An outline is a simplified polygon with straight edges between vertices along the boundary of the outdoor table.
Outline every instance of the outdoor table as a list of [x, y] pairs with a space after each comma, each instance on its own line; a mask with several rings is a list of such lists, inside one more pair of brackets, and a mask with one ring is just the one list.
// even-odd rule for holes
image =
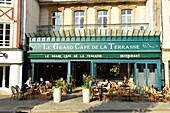
[[121, 87], [128, 91], [129, 93], [128, 92], [129, 96], [128, 94], [129, 100], [129, 101], [133, 101], [130, 97], [130, 93], [131, 89], [129, 85], [123, 85], [119, 86]]

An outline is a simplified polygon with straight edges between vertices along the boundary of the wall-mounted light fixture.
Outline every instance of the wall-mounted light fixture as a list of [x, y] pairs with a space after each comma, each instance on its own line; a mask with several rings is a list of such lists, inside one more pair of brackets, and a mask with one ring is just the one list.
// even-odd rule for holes
[[0, 57], [5, 57], [7, 59], [8, 58], [8, 54], [6, 53], [0, 53]]

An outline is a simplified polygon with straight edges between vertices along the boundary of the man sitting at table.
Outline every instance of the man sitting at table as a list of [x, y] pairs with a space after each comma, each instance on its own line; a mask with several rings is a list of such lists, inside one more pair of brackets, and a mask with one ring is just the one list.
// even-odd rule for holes
[[89, 86], [92, 87], [95, 85], [95, 81], [94, 78], [90, 78], [92, 79], [89, 81]]

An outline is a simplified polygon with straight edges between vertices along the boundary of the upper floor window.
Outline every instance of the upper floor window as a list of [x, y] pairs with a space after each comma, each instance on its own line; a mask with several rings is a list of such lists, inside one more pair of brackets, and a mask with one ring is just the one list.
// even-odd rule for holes
[[52, 12], [52, 25], [62, 25], [62, 12]]
[[131, 25], [127, 23], [132, 23], [132, 10], [121, 10], [121, 21], [123, 25], [122, 27], [126, 29], [129, 29], [127, 28], [132, 26]]
[[122, 23], [131, 23], [132, 21], [132, 10], [122, 10], [121, 13], [121, 17]]
[[50, 24], [54, 25], [52, 29], [52, 30], [56, 31], [54, 30], [59, 30], [61, 28], [62, 22], [62, 12], [56, 11], [58, 12], [52, 12], [51, 16], [52, 18], [52, 22], [51, 20], [52, 23]]
[[0, 23], [0, 45], [1, 47], [5, 47], [10, 46], [10, 36], [11, 32], [10, 31], [10, 26], [11, 28], [10, 24], [6, 23]]
[[75, 27], [78, 27], [83, 28], [84, 24], [84, 11], [75, 11], [74, 14], [74, 23]]
[[108, 17], [108, 11], [98, 11], [97, 14], [97, 20], [98, 18], [97, 23], [99, 27], [107, 27], [107, 25], [108, 21], [107, 23]]
[[0, 0], [0, 6], [2, 4], [7, 5], [11, 5], [12, 4], [12, 0]]

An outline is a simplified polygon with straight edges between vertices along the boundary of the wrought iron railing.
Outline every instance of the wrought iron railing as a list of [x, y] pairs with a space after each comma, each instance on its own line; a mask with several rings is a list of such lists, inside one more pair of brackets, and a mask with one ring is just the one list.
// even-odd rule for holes
[[37, 30], [38, 32], [51, 31], [56, 31], [71, 30], [81, 30], [85, 29], [86, 30], [91, 29], [102, 30], [100, 29], [105, 30], [110, 30], [108, 29], [118, 30], [149, 30], [149, 23], [131, 23], [127, 24], [92, 24], [76, 25], [45, 25], [37, 26]]

